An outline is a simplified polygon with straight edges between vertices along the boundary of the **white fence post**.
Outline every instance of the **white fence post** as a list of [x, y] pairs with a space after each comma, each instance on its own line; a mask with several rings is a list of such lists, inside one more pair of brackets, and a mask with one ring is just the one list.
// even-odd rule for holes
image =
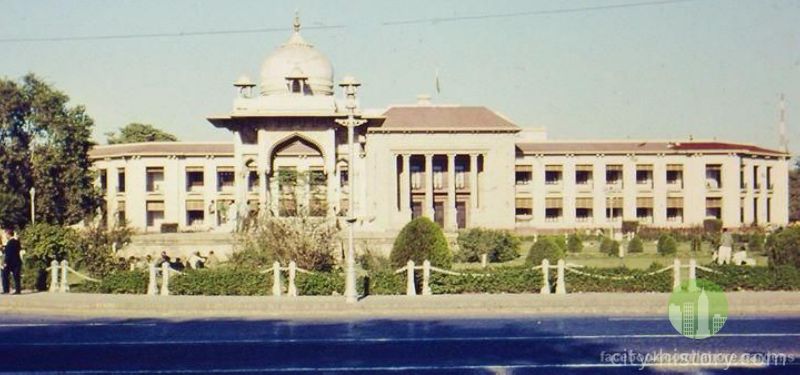
[[485, 254], [481, 254], [481, 264], [482, 268], [486, 268], [488, 264], [488, 255], [484, 253]]
[[51, 279], [49, 288], [49, 292], [53, 293], [58, 291], [59, 285], [59, 264], [57, 260], [53, 260], [51, 263]]
[[273, 296], [281, 296], [282, 291], [281, 290], [281, 268], [279, 262], [275, 261], [273, 264], [273, 285], [272, 289], [273, 293]]
[[295, 282], [296, 272], [296, 261], [289, 261], [288, 271], [289, 275], [288, 276], [288, 288], [287, 295], [290, 297], [296, 297], [298, 293]]
[[696, 279], [696, 260], [693, 258], [689, 260], [689, 290], [693, 291], [697, 290]]
[[423, 278], [422, 295], [431, 295], [432, 293], [430, 286], [431, 265], [429, 260], [425, 260], [423, 263]]
[[673, 268], [673, 290], [676, 291], [681, 289], [681, 282], [680, 278], [681, 273], [680, 269], [681, 267], [681, 263], [680, 259], [676, 258], [674, 259]]
[[556, 294], [566, 294], [565, 281], [564, 277], [565, 269], [565, 263], [564, 259], [559, 259], [557, 265], [557, 277], [556, 290]]
[[549, 271], [549, 267], [550, 267], [548, 259], [543, 259], [541, 264], [541, 268], [543, 276], [542, 286], [540, 290], [540, 294], [550, 294]]
[[68, 266], [68, 261], [66, 260], [62, 260], [61, 265], [61, 275], [60, 286], [59, 291], [64, 293], [69, 291], [69, 284], [67, 280]]
[[156, 266], [154, 262], [150, 262], [148, 265], [149, 279], [148, 284], [147, 295], [157, 295], [157, 273]]
[[162, 282], [161, 286], [160, 295], [164, 296], [168, 296], [170, 294], [168, 285], [169, 283], [169, 279], [170, 265], [168, 262], [164, 262], [161, 266], [162, 276]]
[[414, 263], [411, 259], [407, 263], [407, 288], [406, 295], [411, 296], [417, 295], [416, 294], [414, 275]]

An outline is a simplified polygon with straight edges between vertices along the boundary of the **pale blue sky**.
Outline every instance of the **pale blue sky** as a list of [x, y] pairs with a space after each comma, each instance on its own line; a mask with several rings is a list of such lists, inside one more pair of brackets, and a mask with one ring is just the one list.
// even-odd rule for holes
[[777, 147], [778, 94], [786, 93], [791, 149], [800, 149], [800, 0], [700, 0], [664, 5], [556, 14], [543, 14], [387, 26], [392, 21], [525, 12], [639, 2], [644, 0], [461, 1], [111, 1], [44, 1], [0, 0], [0, 39], [166, 33], [259, 28], [285, 28], [280, 32], [202, 36], [21, 43], [0, 41], [0, 76], [15, 78], [32, 71], [70, 95], [74, 103], [84, 104], [95, 121], [98, 141], [106, 141], [102, 134], [134, 121], [151, 123], [188, 140], [228, 141], [231, 137], [204, 121], [207, 115], [228, 113], [234, 93], [231, 83], [243, 72], [257, 79], [262, 58], [288, 38], [294, 9], [300, 9], [303, 25], [345, 25], [338, 29], [304, 30], [302, 34], [333, 61], [337, 79], [350, 72], [362, 81], [361, 104], [371, 108], [414, 102], [418, 93], [433, 93], [434, 72], [439, 68], [442, 92], [433, 102], [487, 106], [506, 115], [521, 126], [546, 126], [551, 139], [619, 138], [656, 139], [716, 138]]

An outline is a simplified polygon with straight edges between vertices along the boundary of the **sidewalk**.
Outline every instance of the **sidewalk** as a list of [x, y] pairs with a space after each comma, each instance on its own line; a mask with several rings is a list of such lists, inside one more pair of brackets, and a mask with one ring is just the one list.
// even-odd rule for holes
[[[11, 315], [60, 315], [93, 317], [174, 318], [227, 317], [293, 319], [357, 319], [378, 318], [493, 317], [567, 316], [583, 315], [590, 316], [623, 316], [666, 315], [669, 293], [595, 293], [560, 295], [519, 294], [491, 295], [381, 296], [370, 296], [354, 304], [347, 304], [341, 296], [274, 297], [270, 296], [164, 296], [83, 294], [77, 293], [35, 293], [14, 296], [0, 295], [0, 313]], [[730, 315], [779, 315], [800, 316], [800, 292], [732, 292], [727, 294]]]

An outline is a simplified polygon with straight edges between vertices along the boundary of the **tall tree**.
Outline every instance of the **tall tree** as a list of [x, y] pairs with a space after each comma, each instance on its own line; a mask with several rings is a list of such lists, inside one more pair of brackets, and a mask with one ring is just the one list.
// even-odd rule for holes
[[[69, 96], [53, 88], [30, 73], [18, 83], [10, 80], [0, 79], [0, 146], [0, 192], [12, 196], [3, 199], [26, 213], [23, 219], [16, 215], [14, 226], [24, 226], [29, 219], [30, 196], [29, 189], [36, 188], [35, 201], [37, 221], [60, 225], [73, 225], [94, 214], [101, 201], [100, 196], [93, 183], [94, 178], [88, 153], [93, 144], [91, 140], [92, 120], [85, 112], [85, 108], [81, 106], [68, 106]], [[20, 202], [24, 202], [24, 207], [20, 207]]]
[[120, 129], [118, 137], [115, 132], [107, 133], [106, 132], [108, 144], [113, 144], [134, 143], [145, 142], [166, 141], [171, 142], [178, 141], [177, 137], [171, 134], [154, 127], [150, 124], [130, 123]]
[[800, 160], [795, 164], [795, 168], [791, 169], [789, 173], [789, 191], [790, 195], [789, 208], [789, 221], [800, 221]]

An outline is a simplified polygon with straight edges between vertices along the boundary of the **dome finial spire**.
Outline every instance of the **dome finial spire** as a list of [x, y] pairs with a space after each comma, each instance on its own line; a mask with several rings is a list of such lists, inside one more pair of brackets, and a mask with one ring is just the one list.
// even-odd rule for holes
[[299, 16], [299, 10], [296, 9], [295, 11], [295, 15], [294, 19], [293, 28], [296, 33], [300, 31], [301, 27]]

